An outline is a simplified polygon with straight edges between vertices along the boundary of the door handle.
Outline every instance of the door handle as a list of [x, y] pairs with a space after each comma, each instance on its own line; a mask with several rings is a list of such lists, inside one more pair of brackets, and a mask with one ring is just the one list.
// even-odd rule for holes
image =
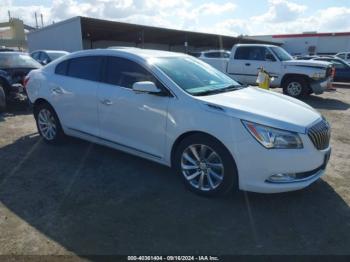
[[52, 92], [58, 94], [63, 94], [64, 93], [62, 88], [58, 87], [54, 87], [53, 89], [52, 87]]
[[248, 63], [245, 63], [245, 66], [250, 66], [252, 64]]
[[100, 102], [105, 105], [111, 105], [114, 103], [112, 101], [108, 99], [103, 99], [105, 100], [101, 100]]

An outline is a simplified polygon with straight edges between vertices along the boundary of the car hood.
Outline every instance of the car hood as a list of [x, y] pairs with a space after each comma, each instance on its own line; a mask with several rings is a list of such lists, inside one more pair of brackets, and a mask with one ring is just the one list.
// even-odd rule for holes
[[201, 97], [201, 96], [196, 97], [207, 105], [210, 110], [217, 110], [220, 106], [224, 112], [233, 117], [273, 127], [292, 131], [300, 133], [306, 133], [306, 129], [312, 124], [322, 118], [321, 115], [313, 108], [301, 101], [272, 91], [268, 91], [254, 87], [248, 87], [239, 90]]
[[306, 60], [287, 60], [289, 61], [284, 61], [283, 64], [289, 66], [287, 65], [294, 66], [303, 66], [314, 67], [318, 67], [325, 68], [331, 65], [331, 63], [329, 62], [324, 61]]

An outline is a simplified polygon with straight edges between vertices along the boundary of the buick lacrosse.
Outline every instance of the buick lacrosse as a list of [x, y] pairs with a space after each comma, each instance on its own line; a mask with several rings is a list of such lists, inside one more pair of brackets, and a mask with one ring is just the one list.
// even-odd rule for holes
[[65, 135], [77, 137], [133, 154], [174, 168], [191, 190], [204, 195], [216, 195], [236, 189], [265, 193], [281, 192], [301, 189], [311, 184], [324, 173], [330, 154], [330, 127], [327, 121], [313, 108], [300, 101], [281, 94], [252, 87], [243, 86], [207, 64], [195, 58], [184, 54], [134, 48], [118, 48], [80, 51], [65, 56], [40, 69], [32, 71], [24, 81], [28, 96], [33, 105], [33, 110], [38, 130], [43, 139], [49, 143], [59, 143]]

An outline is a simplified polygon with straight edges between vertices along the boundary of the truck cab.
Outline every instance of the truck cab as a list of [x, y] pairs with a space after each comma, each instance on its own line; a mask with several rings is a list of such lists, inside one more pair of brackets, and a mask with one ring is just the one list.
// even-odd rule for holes
[[298, 98], [311, 94], [311, 93], [320, 94], [330, 85], [332, 78], [332, 64], [324, 61], [302, 60], [296, 60], [281, 47], [272, 45], [256, 44], [238, 44], [233, 46], [228, 64], [226, 70], [226, 74], [238, 81], [244, 84], [252, 85], [256, 85], [256, 81], [259, 70], [262, 66], [272, 79], [271, 83], [271, 87], [282, 87], [284, 93], [290, 96]]

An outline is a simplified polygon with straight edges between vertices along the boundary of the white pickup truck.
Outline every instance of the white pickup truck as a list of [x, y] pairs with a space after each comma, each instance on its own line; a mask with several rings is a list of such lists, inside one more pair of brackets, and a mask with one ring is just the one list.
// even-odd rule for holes
[[[243, 84], [256, 85], [257, 76], [260, 67], [263, 67], [273, 79], [271, 83], [271, 87], [282, 87], [284, 93], [290, 96], [298, 98], [311, 94], [311, 93], [320, 94], [330, 85], [332, 78], [332, 64], [327, 62], [310, 60], [295, 60], [282, 48], [274, 45], [254, 44], [238, 44], [233, 46], [229, 60], [222, 60], [223, 65], [219, 67], [215, 64], [214, 67], [219, 68], [223, 68], [224, 73]], [[203, 60], [211, 65], [210, 59]]]

